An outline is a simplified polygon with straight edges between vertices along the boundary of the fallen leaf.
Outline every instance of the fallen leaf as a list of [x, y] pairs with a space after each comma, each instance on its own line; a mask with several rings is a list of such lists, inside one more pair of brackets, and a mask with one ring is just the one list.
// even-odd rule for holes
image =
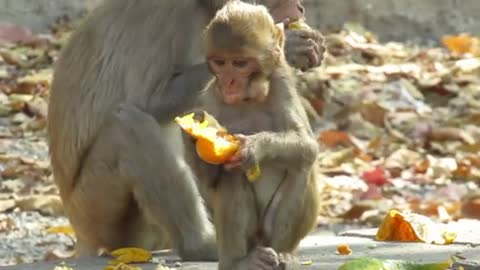
[[329, 130], [321, 132], [319, 140], [322, 143], [329, 147], [334, 147], [340, 145], [347, 146], [352, 145], [352, 142], [349, 135], [346, 133], [341, 131], [333, 130]]
[[24, 211], [38, 211], [45, 214], [54, 216], [58, 216], [63, 215], [63, 206], [60, 197], [57, 195], [31, 195], [29, 196], [17, 198], [16, 203], [19, 208]]
[[74, 229], [70, 226], [68, 225], [66, 226], [61, 226], [51, 227], [48, 229], [47, 230], [48, 233], [58, 233], [68, 235], [72, 237], [76, 236], [75, 235]]
[[13, 230], [17, 228], [17, 227], [14, 220], [9, 217], [5, 215], [1, 215], [3, 216], [0, 216], [0, 232], [4, 233], [8, 233], [8, 232]]
[[391, 260], [379, 259], [371, 257], [361, 257], [346, 262], [340, 266], [339, 270], [447, 270], [450, 265], [450, 261], [435, 263], [423, 264], [410, 261], [400, 260]]
[[383, 168], [379, 167], [376, 167], [375, 169], [368, 171], [363, 172], [362, 176], [363, 178], [367, 183], [376, 185], [381, 186], [386, 184], [389, 183], [388, 178], [387, 180], [386, 174]]
[[0, 200], [0, 212], [4, 212], [13, 209], [16, 205], [16, 203], [14, 199], [9, 199], [5, 200]]
[[66, 259], [73, 258], [75, 255], [75, 251], [73, 250], [67, 251], [56, 249], [55, 250], [49, 251], [43, 255], [43, 260], [46, 261], [52, 261], [60, 259]]
[[127, 247], [129, 248], [122, 248], [115, 250], [111, 252], [110, 253], [111, 256], [115, 257], [115, 260], [111, 261], [110, 264], [129, 263], [136, 263], [149, 262], [152, 257], [152, 256], [151, 252], [144, 249], [131, 247]]
[[19, 26], [11, 23], [1, 23], [0, 26], [0, 44], [5, 43], [13, 43], [26, 42], [30, 42], [36, 39], [36, 38], [32, 33], [31, 31], [24, 27]]

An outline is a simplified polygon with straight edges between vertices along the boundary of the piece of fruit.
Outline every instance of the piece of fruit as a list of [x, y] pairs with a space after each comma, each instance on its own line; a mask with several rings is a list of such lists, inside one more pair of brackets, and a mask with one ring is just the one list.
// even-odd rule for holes
[[288, 25], [288, 29], [295, 30], [307, 30], [311, 29], [309, 25], [307, 24], [305, 20], [301, 19], [299, 20], [298, 20], [289, 24]]
[[394, 241], [417, 242], [421, 242], [437, 244], [451, 244], [456, 237], [456, 233], [448, 231], [432, 221], [428, 217], [412, 213], [401, 213], [395, 210], [391, 210], [385, 217], [376, 234], [375, 239], [381, 241]]
[[247, 179], [251, 182], [253, 182], [259, 178], [261, 174], [261, 172], [259, 164], [256, 164], [255, 166], [251, 168], [246, 171], [246, 175]]
[[152, 254], [148, 251], [140, 248], [130, 247], [126, 247], [128, 248], [123, 248], [117, 249], [111, 252], [110, 253], [111, 256], [115, 257], [115, 260], [109, 262], [109, 264], [113, 265], [117, 265], [121, 263], [127, 264], [130, 263], [139, 263], [148, 262], [152, 258]]
[[227, 138], [229, 137], [219, 136], [215, 135], [210, 137], [199, 137], [196, 143], [196, 149], [197, 153], [201, 159], [211, 164], [222, 164], [228, 161], [235, 153], [238, 149], [238, 143], [234, 140]]
[[194, 113], [182, 117], [178, 117], [174, 120], [182, 127], [182, 129], [193, 137], [197, 139], [196, 144], [196, 149], [197, 153], [201, 159], [208, 163], [216, 165], [225, 163], [235, 154], [239, 146], [239, 142], [231, 135], [225, 132], [212, 127], [208, 126], [208, 121], [199, 122], [194, 119]]
[[[181, 117], [176, 117], [175, 120], [181, 127], [186, 132], [193, 137], [197, 139], [196, 144], [196, 149], [197, 153], [201, 159], [208, 163], [215, 165], [226, 163], [237, 151], [239, 149], [240, 143], [233, 135], [229, 134], [223, 129], [220, 130], [214, 127], [209, 126], [208, 120], [201, 122], [194, 120], [194, 113], [192, 113]], [[246, 176], [248, 180], [252, 182], [258, 179], [261, 174], [260, 166], [257, 164], [246, 171]]]
[[387, 260], [379, 259], [371, 257], [362, 257], [355, 259], [351, 260], [343, 264], [338, 270], [447, 270], [450, 265], [449, 261], [437, 263], [423, 264], [419, 264], [414, 262], [399, 260]]
[[350, 245], [345, 244], [341, 244], [337, 246], [337, 251], [339, 255], [349, 255], [353, 252], [352, 251], [349, 246]]

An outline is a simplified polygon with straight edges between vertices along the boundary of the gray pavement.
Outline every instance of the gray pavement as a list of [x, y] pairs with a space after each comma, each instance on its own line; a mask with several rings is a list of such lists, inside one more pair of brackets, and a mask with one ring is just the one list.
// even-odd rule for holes
[[[456, 254], [473, 261], [480, 261], [480, 221], [461, 221], [455, 224], [455, 228], [458, 235], [457, 240], [451, 245], [434, 245], [418, 243], [379, 242], [372, 239], [377, 229], [369, 229], [349, 231], [336, 235], [330, 232], [316, 231], [302, 241], [300, 247], [298, 255], [302, 261], [312, 260], [313, 264], [309, 266], [304, 266], [304, 269], [327, 270], [335, 270], [345, 261], [354, 258], [364, 256], [372, 256], [387, 259], [401, 259], [422, 262], [434, 262], [443, 261]], [[216, 263], [195, 262], [187, 263], [180, 263], [178, 257], [169, 252], [156, 254], [155, 258], [166, 261], [169, 267], [187, 270], [216, 270]], [[75, 270], [90, 270], [103, 269], [107, 264], [108, 258], [96, 258], [94, 259], [74, 259], [64, 261]], [[3, 270], [53, 270], [61, 261], [45, 262], [7, 267], [0, 267]], [[349, 256], [336, 255], [336, 246], [347, 243], [354, 252]], [[145, 270], [152, 270], [156, 269], [156, 264], [144, 264], [140, 266]], [[480, 269], [480, 268], [464, 268], [467, 269]]]

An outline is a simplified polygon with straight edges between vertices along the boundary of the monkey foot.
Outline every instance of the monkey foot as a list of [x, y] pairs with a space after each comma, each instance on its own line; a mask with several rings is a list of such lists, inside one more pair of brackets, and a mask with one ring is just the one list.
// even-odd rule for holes
[[276, 251], [271, 248], [267, 247], [257, 247], [245, 258], [237, 263], [234, 269], [237, 270], [274, 270], [278, 269], [280, 261], [279, 262], [279, 257]]

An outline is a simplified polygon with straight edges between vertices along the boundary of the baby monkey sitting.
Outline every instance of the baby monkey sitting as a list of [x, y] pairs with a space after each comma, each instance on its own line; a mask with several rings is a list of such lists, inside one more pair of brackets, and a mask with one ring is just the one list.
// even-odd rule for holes
[[[245, 270], [298, 269], [299, 265], [292, 255], [301, 240], [315, 225], [318, 206], [316, 179], [316, 162], [318, 147], [295, 87], [295, 77], [292, 69], [287, 63], [283, 53], [284, 33], [281, 25], [276, 25], [268, 10], [263, 6], [244, 3], [240, 1], [230, 1], [217, 13], [204, 32], [204, 42], [208, 64], [212, 73], [215, 77], [208, 85], [200, 100], [200, 108], [210, 114], [241, 142], [239, 150], [224, 166], [213, 195], [213, 217], [216, 230], [220, 270]], [[255, 182], [247, 181], [244, 171], [258, 164], [261, 169], [261, 176]]]

